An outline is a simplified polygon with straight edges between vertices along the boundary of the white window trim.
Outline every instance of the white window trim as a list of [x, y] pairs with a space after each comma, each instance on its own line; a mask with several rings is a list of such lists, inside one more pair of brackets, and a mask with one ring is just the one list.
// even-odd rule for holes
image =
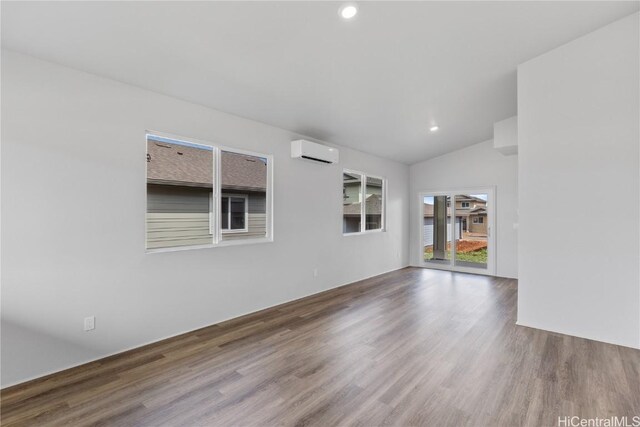
[[[344, 237], [385, 232], [386, 232], [386, 217], [387, 195], [387, 182], [386, 178], [377, 175], [369, 174], [359, 171], [346, 168], [342, 170], [341, 177], [342, 184], [344, 189], [344, 173], [356, 174], [361, 176], [361, 192], [360, 197], [361, 201], [360, 224], [360, 231], [347, 233], [341, 232]], [[382, 194], [381, 217], [381, 228], [368, 230], [366, 228], [366, 182], [368, 177], [371, 178], [380, 179], [382, 183], [381, 196]], [[341, 217], [340, 229], [343, 230], [344, 214], [343, 210]]]
[[215, 213], [214, 204], [213, 189], [212, 191], [209, 195], [209, 234], [213, 235], [215, 232], [215, 227], [214, 220], [215, 218], [214, 211]]
[[461, 202], [461, 208], [470, 208], [470, 202]]
[[[210, 198], [209, 228], [213, 238], [213, 244], [194, 245], [160, 248], [145, 248], [146, 253], [156, 253], [175, 252], [196, 249], [208, 249], [227, 246], [248, 245], [274, 242], [273, 199], [273, 177], [274, 159], [273, 155], [250, 151], [222, 145], [211, 142], [158, 131], [146, 130], [144, 140], [146, 145], [148, 137], [153, 136], [199, 145], [213, 149], [214, 184]], [[221, 160], [220, 154], [222, 151], [258, 157], [267, 159], [267, 181], [265, 210], [266, 216], [266, 236], [247, 239], [222, 240], [221, 215], [214, 215], [221, 203], [221, 176], [220, 172]], [[147, 175], [147, 164], [143, 161], [145, 178], [144, 183], [146, 189]], [[147, 227], [145, 220], [144, 239], [146, 245]], [[145, 196], [145, 215], [148, 210]], [[244, 221], [248, 228], [248, 217]]]
[[[222, 208], [222, 198], [244, 198], [244, 212], [245, 222], [244, 220], [245, 227], [241, 229], [232, 229], [228, 228], [226, 229], [221, 226], [221, 230], [223, 234], [245, 233], [248, 232], [249, 213], [248, 210], [248, 195], [244, 194], [231, 194], [225, 193], [221, 195], [221, 201], [220, 205]], [[231, 215], [230, 202], [228, 202], [228, 212], [227, 214], [228, 220], [227, 220], [229, 227], [231, 223]]]

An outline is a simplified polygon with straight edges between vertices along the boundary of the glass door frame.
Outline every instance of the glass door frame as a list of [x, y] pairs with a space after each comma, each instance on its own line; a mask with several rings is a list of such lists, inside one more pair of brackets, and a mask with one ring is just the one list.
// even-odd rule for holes
[[[440, 189], [433, 191], [426, 190], [418, 192], [418, 202], [417, 207], [418, 217], [419, 243], [418, 252], [421, 267], [443, 270], [494, 276], [496, 271], [496, 207], [496, 190], [495, 186], [482, 186], [480, 187], [472, 187], [448, 189]], [[455, 196], [466, 194], [487, 194], [487, 268], [472, 267], [468, 267], [455, 264], [456, 260], [456, 247], [455, 230], [453, 232], [453, 237], [451, 240], [451, 258], [449, 263], [438, 263], [425, 261], [424, 256], [424, 196], [449, 196], [451, 201], [451, 207], [452, 229], [455, 229], [456, 208]]]

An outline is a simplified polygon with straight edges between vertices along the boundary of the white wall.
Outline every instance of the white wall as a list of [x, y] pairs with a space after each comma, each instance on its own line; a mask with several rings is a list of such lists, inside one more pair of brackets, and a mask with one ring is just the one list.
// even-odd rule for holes
[[445, 190], [453, 188], [496, 186], [496, 250], [497, 268], [496, 272], [497, 276], [514, 278], [518, 277], [517, 254], [517, 230], [513, 227], [517, 222], [517, 156], [505, 156], [493, 148], [493, 141], [490, 140], [410, 166], [411, 196], [411, 227], [410, 242], [412, 265], [423, 266], [419, 246], [421, 229], [416, 229], [419, 222], [420, 208], [417, 204], [417, 194], [424, 190]]
[[[341, 163], [332, 167], [290, 159], [290, 142], [297, 134], [11, 52], [2, 52], [2, 382], [5, 386], [86, 361], [408, 265], [408, 166], [341, 147]], [[145, 133], [147, 129], [185, 136], [274, 155], [275, 243], [163, 253], [145, 254]], [[341, 236], [342, 167], [363, 171], [388, 178], [388, 232], [348, 237]], [[96, 315], [96, 330], [82, 331], [84, 316]], [[313, 278], [312, 269], [318, 268], [319, 277]]]
[[493, 123], [493, 146], [501, 153], [505, 155], [513, 155], [518, 153], [518, 139], [517, 120], [517, 116], [512, 117]]
[[519, 186], [520, 206], [518, 324], [633, 347], [640, 347], [640, 280], [639, 273], [640, 163], [639, 46], [638, 13], [576, 40], [521, 65], [518, 70]]

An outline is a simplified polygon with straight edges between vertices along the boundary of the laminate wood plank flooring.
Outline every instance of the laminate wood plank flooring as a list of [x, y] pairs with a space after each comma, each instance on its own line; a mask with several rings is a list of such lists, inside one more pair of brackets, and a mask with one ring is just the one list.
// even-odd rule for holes
[[67, 425], [156, 426], [296, 426], [381, 425], [558, 426], [558, 417], [604, 418], [614, 416], [640, 416], [640, 350], [516, 326], [517, 281], [513, 280], [416, 268], [405, 268], [195, 331], [3, 390], [1, 396], [1, 422], [3, 426]]

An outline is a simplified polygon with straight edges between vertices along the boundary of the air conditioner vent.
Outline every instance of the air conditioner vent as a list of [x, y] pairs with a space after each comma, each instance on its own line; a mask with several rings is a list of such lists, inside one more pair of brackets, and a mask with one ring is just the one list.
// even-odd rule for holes
[[315, 161], [324, 163], [331, 164], [332, 162], [328, 160], [321, 159], [308, 156], [304, 155], [300, 157], [302, 158]]
[[338, 149], [313, 142], [305, 140], [296, 140], [291, 142], [291, 154], [292, 158], [299, 158], [319, 163], [328, 164], [333, 164], [338, 162], [339, 158], [339, 154]]

